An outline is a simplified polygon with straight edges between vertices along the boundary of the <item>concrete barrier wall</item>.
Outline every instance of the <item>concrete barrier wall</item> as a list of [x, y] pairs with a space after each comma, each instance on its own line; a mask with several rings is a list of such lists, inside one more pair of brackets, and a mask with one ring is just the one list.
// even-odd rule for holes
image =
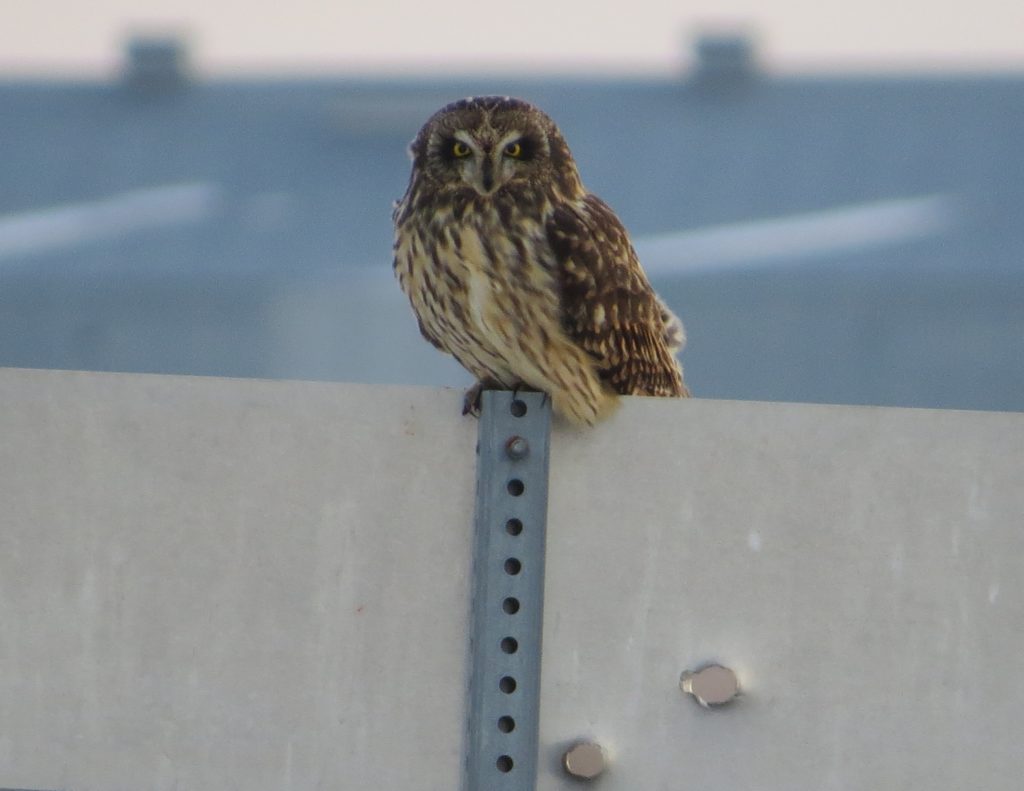
[[[462, 760], [476, 423], [459, 415], [461, 392], [432, 389], [17, 370], [0, 370], [0, 786], [42, 789], [456, 789]], [[599, 741], [611, 758], [600, 789], [1018, 788], [1024, 765], [1019, 743], [1024, 680], [1024, 415], [729, 402], [630, 399], [610, 422], [585, 433], [557, 425], [552, 440], [539, 789], [575, 788], [558, 767], [563, 749], [580, 737]], [[744, 693], [727, 709], [703, 710], [678, 689], [679, 674], [713, 660], [736, 670]]]

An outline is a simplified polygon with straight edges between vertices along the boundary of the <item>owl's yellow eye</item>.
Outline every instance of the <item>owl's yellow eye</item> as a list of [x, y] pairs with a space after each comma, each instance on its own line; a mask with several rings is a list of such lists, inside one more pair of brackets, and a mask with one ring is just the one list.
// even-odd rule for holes
[[468, 145], [460, 141], [455, 141], [452, 145], [452, 154], [458, 158], [464, 158], [470, 155], [471, 151]]
[[507, 156], [514, 158], [518, 158], [522, 156], [523, 151], [522, 146], [519, 142], [513, 142], [506, 145], [504, 152]]

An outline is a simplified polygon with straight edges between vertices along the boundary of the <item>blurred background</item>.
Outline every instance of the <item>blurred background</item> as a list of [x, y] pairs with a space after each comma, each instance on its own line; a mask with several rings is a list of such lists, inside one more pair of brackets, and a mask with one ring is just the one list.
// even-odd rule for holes
[[391, 206], [408, 179], [407, 145], [429, 114], [454, 98], [487, 93], [518, 95], [552, 114], [570, 142], [587, 186], [613, 206], [629, 229], [654, 285], [686, 323], [690, 341], [682, 355], [688, 382], [700, 397], [1024, 411], [1024, 4], [993, 0], [949, 3], [816, 2], [522, 2], [493, 8], [384, 0], [370, 4], [297, 0], [270, 12], [230, 0], [99, 0], [89, 3], [46, 1], [7, 8], [0, 32], [0, 365], [11, 366], [465, 386], [470, 377], [422, 339], [391, 271]]

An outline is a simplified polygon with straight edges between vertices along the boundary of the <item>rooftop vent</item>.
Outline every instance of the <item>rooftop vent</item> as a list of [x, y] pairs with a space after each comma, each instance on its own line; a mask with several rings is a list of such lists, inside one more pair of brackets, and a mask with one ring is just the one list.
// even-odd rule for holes
[[168, 89], [180, 86], [187, 82], [188, 75], [187, 56], [187, 47], [183, 37], [174, 35], [156, 36], [147, 35], [129, 37], [125, 47], [126, 58], [125, 71], [126, 82], [133, 87], [148, 90]]
[[698, 37], [695, 44], [696, 63], [693, 78], [699, 83], [712, 86], [726, 86], [747, 81], [754, 76], [757, 70], [752, 36], [745, 34], [706, 34]]

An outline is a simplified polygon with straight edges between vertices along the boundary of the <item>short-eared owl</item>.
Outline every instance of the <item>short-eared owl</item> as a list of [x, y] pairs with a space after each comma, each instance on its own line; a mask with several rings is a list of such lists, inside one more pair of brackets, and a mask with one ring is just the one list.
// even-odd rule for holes
[[545, 114], [526, 102], [510, 98], [484, 97], [458, 101], [443, 108], [428, 120], [411, 145], [412, 170], [408, 189], [393, 213], [396, 230], [394, 267], [401, 286], [410, 299], [424, 338], [454, 357], [479, 380], [467, 396], [467, 411], [482, 387], [534, 389], [549, 393], [556, 411], [577, 424], [591, 424], [612, 410], [619, 394], [680, 397], [688, 395], [675, 354], [684, 342], [683, 325], [652, 291], [623, 226], [611, 209], [583, 187], [574, 159], [556, 124]]

